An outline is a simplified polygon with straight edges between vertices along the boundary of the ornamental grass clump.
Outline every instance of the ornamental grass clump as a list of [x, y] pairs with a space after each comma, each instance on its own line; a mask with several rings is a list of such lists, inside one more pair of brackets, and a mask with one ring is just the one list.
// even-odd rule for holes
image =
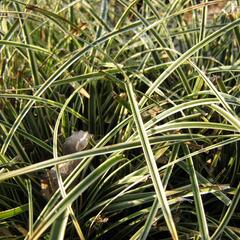
[[240, 169], [240, 118], [240, 62], [239, 58], [240, 46], [240, 0], [190, 1], [106, 0], [92, 1], [25, 1], [5, 0], [0, 3], [1, 12], [0, 33], [0, 190], [0, 239], [132, 239], [240, 239], [239, 199], [240, 195], [239, 173]]

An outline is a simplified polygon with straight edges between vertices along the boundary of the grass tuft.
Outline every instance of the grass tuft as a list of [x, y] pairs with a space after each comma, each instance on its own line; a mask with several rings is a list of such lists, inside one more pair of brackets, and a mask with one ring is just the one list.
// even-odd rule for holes
[[[0, 193], [0, 239], [142, 239], [240, 239], [239, 179], [240, 160], [240, 99], [240, 37], [240, 0], [189, 1], [141, 0], [129, 1], [122, 0], [74, 1], [27, 1], [5, 0], [0, 2]], [[87, 147], [79, 152], [63, 155], [63, 143], [75, 131], [88, 131], [92, 136]], [[45, 187], [51, 190], [51, 182], [46, 182], [46, 170], [55, 167], [59, 188], [44, 198], [41, 188]], [[78, 161], [77, 167], [64, 180], [58, 170], [59, 164]]]

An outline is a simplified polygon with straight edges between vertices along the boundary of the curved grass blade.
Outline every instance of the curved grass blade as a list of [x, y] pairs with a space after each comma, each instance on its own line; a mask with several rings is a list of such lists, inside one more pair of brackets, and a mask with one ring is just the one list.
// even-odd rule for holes
[[[159, 204], [157, 198], [155, 198], [155, 199], [148, 215], [145, 223], [141, 230], [142, 231], [139, 231], [135, 234], [138, 238], [140, 240], [146, 240], [150, 231], [151, 227], [158, 210], [159, 206]], [[174, 165], [173, 165], [165, 169], [163, 179], [163, 183], [164, 189], [166, 189], [168, 182], [169, 179], [173, 169]], [[173, 146], [173, 150], [169, 160], [169, 162], [176, 160], [180, 146], [181, 145], [177, 144]]]
[[[210, 239], [209, 235], [208, 226], [206, 219], [205, 213], [201, 196], [199, 188], [198, 180], [195, 168], [193, 162], [192, 157], [189, 157], [186, 162], [187, 163], [188, 171], [190, 178], [192, 189], [194, 200], [195, 207], [196, 209], [196, 213], [198, 221], [199, 229], [201, 238], [204, 239]], [[184, 154], [186, 154], [188, 157], [190, 154], [190, 152], [188, 146], [184, 144], [182, 144], [181, 147], [183, 148]]]
[[171, 234], [173, 239], [178, 239], [178, 235], [176, 229], [175, 224], [173, 220], [170, 208], [168, 204], [167, 200], [162, 183], [161, 179], [160, 178], [154, 156], [151, 148], [150, 143], [143, 124], [137, 102], [136, 102], [134, 94], [132, 85], [128, 79], [126, 83], [126, 88], [129, 100], [133, 115], [134, 121], [136, 125], [139, 136], [144, 153], [146, 161], [153, 183], [156, 193], [159, 202], [162, 208], [162, 211], [169, 230]]
[[69, 212], [69, 210], [67, 209], [55, 220], [52, 226], [50, 234], [50, 239], [64, 240], [66, 228], [67, 227]]
[[29, 220], [28, 218], [29, 224], [29, 231], [28, 233], [30, 237], [31, 237], [33, 230], [33, 206], [32, 191], [32, 185], [30, 180], [28, 180], [30, 179], [26, 180], [26, 184], [28, 193], [29, 203], [28, 205], [29, 209], [28, 207], [29, 215]]
[[11, 218], [20, 214], [27, 211], [28, 209], [28, 204], [23, 204], [25, 205], [22, 205], [18, 207], [11, 209], [10, 209], [3, 211], [0, 212], [0, 217], [1, 221], [7, 219]]
[[[90, 157], [98, 155], [104, 155], [110, 153], [132, 149], [140, 147], [141, 145], [140, 141], [134, 141], [130, 143], [122, 143], [109, 146], [101, 147], [95, 149], [85, 150], [81, 152], [76, 153], [67, 155], [53, 159], [47, 160], [43, 162], [36, 163], [21, 169], [10, 171], [7, 173], [2, 173], [0, 176], [0, 182], [8, 179], [14, 177], [36, 171], [53, 166], [56, 164], [63, 163], [70, 161], [78, 160], [81, 158]], [[184, 141], [205, 139], [207, 138], [197, 135], [199, 137], [194, 138], [194, 134], [188, 135], [190, 134], [173, 134], [169, 135], [148, 138], [151, 144], [162, 142], [171, 141], [174, 143], [177, 141], [182, 142], [180, 141]], [[200, 150], [194, 153], [191, 153], [191, 157], [192, 156], [196, 155], [202, 152], [208, 151], [212, 149], [220, 147], [224, 143], [218, 143]], [[176, 163], [186, 159], [187, 158], [183, 157], [170, 163], [168, 163], [163, 167], [159, 169], [164, 169]], [[230, 136], [234, 139], [229, 139], [225, 141], [225, 144], [228, 144], [234, 141], [238, 141], [239, 135], [235, 134]]]
[[39, 47], [39, 46], [26, 43], [16, 42], [17, 41], [4, 40], [0, 40], [0, 46], [10, 46], [18, 48], [22, 48], [31, 50], [41, 52], [47, 54], [53, 54], [46, 49], [41, 47]]

